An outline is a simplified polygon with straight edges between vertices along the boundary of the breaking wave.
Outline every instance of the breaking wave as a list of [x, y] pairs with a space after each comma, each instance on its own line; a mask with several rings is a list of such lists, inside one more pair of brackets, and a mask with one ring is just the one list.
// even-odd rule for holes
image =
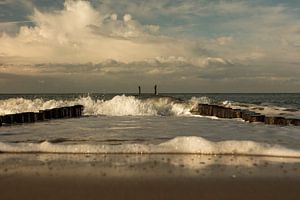
[[296, 157], [300, 157], [300, 150], [289, 149], [279, 145], [275, 145], [264, 143], [260, 143], [252, 141], [244, 141], [230, 140], [218, 142], [209, 141], [201, 137], [191, 136], [187, 137], [178, 137], [156, 145], [154, 144], [124, 144], [118, 145], [96, 144], [73, 144], [53, 143], [47, 141], [40, 143], [0, 143], [0, 152], [17, 153], [69, 153], [80, 154], [84, 153], [99, 154], [107, 153], [111, 154], [120, 153], [131, 153], [138, 154], [142, 153], [151, 154], [165, 153], [186, 154], [218, 155], [240, 155], [265, 156]]
[[203, 97], [198, 98], [194, 97], [187, 101], [183, 101], [170, 97], [153, 97], [142, 99], [132, 96], [118, 95], [109, 100], [96, 99], [92, 99], [90, 96], [86, 97], [82, 97], [72, 100], [43, 100], [42, 98], [32, 99], [16, 98], [12, 98], [0, 101], [0, 115], [10, 114], [24, 112], [36, 112], [40, 110], [49, 109], [57, 107], [70, 106], [80, 104], [84, 106], [84, 115], [96, 115], [119, 116], [151, 116], [160, 115], [164, 116], [179, 115], [191, 115], [190, 110], [199, 103], [209, 103], [209, 98]]
[[45, 100], [42, 98], [29, 99], [23, 98], [13, 98], [2, 100], [0, 100], [0, 115], [13, 114], [23, 112], [37, 112], [40, 110], [50, 109], [58, 107], [69, 106], [80, 104], [84, 106], [83, 114], [89, 116], [105, 115], [108, 116], [188, 116], [193, 115], [189, 112], [200, 103], [208, 103], [221, 104], [226, 107], [230, 107], [236, 109], [244, 109], [267, 115], [280, 115], [285, 116], [300, 117], [300, 110], [296, 108], [288, 108], [271, 105], [265, 103], [259, 105], [255, 104], [234, 102], [229, 100], [220, 102], [217, 102], [210, 98], [205, 96], [201, 97], [193, 97], [190, 99], [185, 101], [172, 97], [154, 96], [146, 98], [140, 98], [135, 96], [117, 95], [108, 100], [93, 98], [89, 96], [76, 98], [71, 100], [56, 100], [58, 99]]
[[289, 116], [293, 117], [300, 118], [300, 110], [297, 108], [280, 106], [276, 106], [271, 104], [265, 103], [259, 104], [243, 103], [226, 100], [227, 101], [223, 101], [222, 104], [223, 106], [228, 107], [235, 109], [241, 109], [253, 111], [259, 113], [266, 115], [275, 116], [284, 116], [289, 117]]

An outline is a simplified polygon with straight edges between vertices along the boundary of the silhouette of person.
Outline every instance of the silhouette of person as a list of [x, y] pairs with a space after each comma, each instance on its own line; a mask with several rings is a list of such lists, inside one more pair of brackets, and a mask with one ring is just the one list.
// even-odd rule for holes
[[154, 88], [154, 94], [157, 95], [158, 94], [157, 91], [157, 85], [155, 85]]
[[139, 86], [138, 85], [139, 95], [141, 95], [141, 87]]

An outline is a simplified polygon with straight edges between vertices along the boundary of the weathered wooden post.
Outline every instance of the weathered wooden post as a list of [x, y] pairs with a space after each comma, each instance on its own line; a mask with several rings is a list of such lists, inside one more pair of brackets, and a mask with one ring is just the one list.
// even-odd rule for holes
[[72, 106], [67, 106], [69, 107], [65, 107], [67, 108], [68, 116], [70, 118], [74, 117], [73, 116], [73, 111]]
[[66, 114], [65, 107], [61, 107], [60, 110], [61, 119], [62, 118], [66, 118]]
[[52, 110], [50, 109], [46, 109], [45, 111], [44, 109], [45, 119], [50, 119], [48, 120], [52, 119]]
[[3, 123], [8, 124], [12, 124], [14, 120], [13, 121], [13, 116], [14, 115], [11, 114], [7, 115], [3, 116], [2, 120], [3, 118]]
[[35, 113], [37, 121], [44, 121], [45, 119], [45, 112], [42, 110], [41, 110], [37, 113]]
[[17, 123], [24, 123], [24, 117], [23, 113], [17, 113], [19, 114], [14, 114], [14, 118], [13, 116], [14, 119], [14, 122]]
[[233, 109], [234, 114], [234, 118], [242, 118], [242, 110], [240, 109]]
[[265, 120], [265, 115], [258, 114], [254, 114], [250, 116], [249, 121], [250, 122], [264, 122]]
[[58, 118], [60, 119], [64, 118], [64, 109], [62, 108], [58, 108]]
[[284, 126], [289, 124], [287, 119], [283, 118], [285, 117], [271, 116], [267, 116], [269, 117], [265, 117], [265, 124], [274, 125], [282, 125]]
[[34, 112], [27, 112], [23, 113], [20, 114], [23, 114], [24, 119], [24, 123], [31, 123], [36, 122], [36, 116]]
[[300, 126], [300, 119], [291, 119], [290, 124], [297, 126]]
[[59, 110], [58, 108], [53, 108], [52, 110], [53, 118], [55, 119], [59, 119], [60, 118], [59, 115], [60, 115]]
[[63, 118], [69, 118], [68, 109], [67, 107], [63, 107], [62, 110], [63, 108]]
[[81, 105], [76, 105], [72, 107], [74, 108], [73, 109], [74, 113], [73, 112], [74, 116], [74, 117], [78, 117], [82, 116], [83, 106]]
[[68, 111], [68, 117], [71, 118], [72, 118], [72, 107], [70, 106], [67, 107]]
[[63, 107], [62, 110], [63, 114], [63, 118], [69, 118], [70, 117], [69, 114], [69, 108], [67, 107]]
[[250, 122], [251, 120], [251, 116], [255, 114], [254, 112], [246, 110], [243, 110], [242, 113], [242, 119], [245, 121]]
[[82, 116], [83, 108], [85, 108], [81, 105], [74, 105], [76, 106], [72, 106], [56, 108], [51, 109], [41, 110], [37, 113], [33, 112], [26, 112], [14, 114], [10, 114], [2, 116], [0, 116], [0, 127], [4, 124], [11, 124], [18, 123], [16, 124], [27, 123], [32, 123], [37, 121], [41, 121], [53, 119], [58, 119], [76, 117], [80, 117]]
[[72, 119], [73, 118], [76, 117], [76, 110], [74, 106], [71, 106], [70, 108], [71, 114]]
[[29, 113], [31, 122], [33, 123], [37, 121], [37, 117], [34, 112], [31, 112]]
[[24, 119], [24, 123], [29, 123], [30, 121], [30, 117], [28, 112], [24, 113], [20, 113], [23, 115]]

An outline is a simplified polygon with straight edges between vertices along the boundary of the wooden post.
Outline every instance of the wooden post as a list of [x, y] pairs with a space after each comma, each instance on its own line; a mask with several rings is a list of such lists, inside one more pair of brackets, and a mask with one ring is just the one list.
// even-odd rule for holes
[[11, 114], [3, 116], [2, 120], [3, 118], [3, 121], [2, 122], [6, 124], [12, 124], [13, 122], [13, 116], [14, 115]]
[[73, 109], [73, 117], [81, 117], [82, 116], [83, 106], [81, 105], [76, 105], [72, 107]]
[[59, 119], [59, 109], [58, 108], [54, 108], [50, 111], [52, 111], [52, 115], [54, 116], [51, 116], [55, 119]]
[[253, 122], [264, 122], [265, 120], [265, 115], [257, 114], [253, 115], [251, 115], [250, 118], [250, 120], [248, 121]]
[[274, 125], [282, 125], [284, 126], [289, 124], [288, 120], [283, 117], [273, 116], [271, 117], [265, 117], [265, 124]]
[[0, 117], [0, 126], [2, 126], [2, 124], [12, 124], [16, 123], [20, 124], [25, 123], [32, 123], [37, 121], [41, 121], [53, 119], [58, 119], [76, 117], [81, 117], [83, 113], [83, 108], [85, 108], [81, 105], [76, 105], [72, 106], [64, 107], [50, 109], [42, 110], [41, 109], [38, 113], [30, 112], [26, 112], [22, 113], [12, 114], [1, 116]]
[[48, 109], [46, 109], [45, 111], [44, 109], [45, 119], [50, 119], [48, 120], [52, 119], [52, 110]]
[[36, 116], [34, 112], [24, 112], [26, 113], [22, 113], [24, 117], [24, 123], [32, 123], [36, 121], [36, 117], [34, 116]]
[[74, 106], [71, 106], [70, 109], [71, 116], [72, 118], [76, 117], [76, 111]]
[[14, 122], [17, 123], [24, 123], [24, 114], [22, 113], [17, 113], [19, 114], [14, 114]]
[[66, 107], [68, 111], [68, 117], [71, 118], [73, 117], [73, 111], [72, 106], [67, 106], [69, 107]]
[[37, 113], [35, 113], [37, 121], [44, 121], [45, 119], [45, 112], [41, 110]]
[[63, 118], [69, 118], [69, 116], [68, 107], [62, 107], [62, 112]]
[[300, 126], [300, 119], [291, 119], [290, 125], [291, 124], [296, 126]]
[[33, 123], [37, 121], [37, 117], [34, 112], [30, 112], [29, 114], [31, 122], [32, 123]]

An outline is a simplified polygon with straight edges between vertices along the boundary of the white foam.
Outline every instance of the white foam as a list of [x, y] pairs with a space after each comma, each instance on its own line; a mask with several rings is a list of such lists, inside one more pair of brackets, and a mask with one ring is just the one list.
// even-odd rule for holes
[[235, 109], [243, 109], [252, 111], [260, 113], [266, 115], [274, 116], [279, 115], [290, 116], [294, 117], [299, 118], [300, 114], [300, 111], [298, 110], [291, 112], [288, 108], [271, 105], [267, 104], [263, 105], [258, 105], [247, 103], [242, 103], [230, 101], [223, 101], [222, 104], [227, 107], [229, 107]]
[[12, 114], [16, 113], [25, 112], [37, 112], [40, 110], [51, 109], [57, 107], [65, 106], [69, 104], [68, 103], [61, 100], [50, 100], [46, 101], [42, 99], [38, 98], [33, 100], [21, 98], [12, 98], [4, 100], [0, 100], [0, 115]]
[[130, 115], [135, 116], [142, 116], [165, 115], [190, 115], [190, 109], [200, 103], [209, 101], [206, 97], [198, 98], [193, 98], [189, 101], [183, 102], [179, 102], [174, 99], [170, 97], [158, 97], [150, 98], [142, 100], [133, 96], [118, 95], [109, 100], [95, 100], [90, 97], [91, 96], [78, 98], [74, 100], [69, 101], [65, 100], [45, 100], [38, 98], [33, 100], [21, 98], [13, 98], [5, 100], [0, 100], [0, 115], [10, 114], [24, 112], [36, 112], [40, 110], [55, 108], [56, 107], [69, 106], [77, 104], [80, 104], [84, 106], [84, 115], [97, 115], [120, 116], [126, 116]]
[[101, 153], [108, 153], [112, 154], [119, 153], [133, 153], [138, 154], [143, 153], [147, 154], [158, 153], [196, 154], [205, 155], [246, 155], [267, 156], [290, 157], [300, 157], [300, 150], [289, 149], [279, 145], [275, 145], [264, 143], [260, 143], [252, 141], [244, 141], [230, 140], [219, 142], [212, 142], [201, 137], [192, 136], [188, 137], [178, 137], [157, 145], [151, 144], [131, 144], [113, 145], [79, 144], [54, 144], [46, 141], [38, 144], [34, 143], [0, 143], [0, 152], [21, 153], [31, 153], [35, 152], [44, 153]]

